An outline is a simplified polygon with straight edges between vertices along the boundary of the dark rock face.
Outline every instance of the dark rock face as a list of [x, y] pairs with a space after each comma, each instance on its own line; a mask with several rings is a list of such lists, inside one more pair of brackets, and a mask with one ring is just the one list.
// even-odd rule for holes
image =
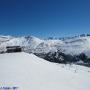
[[34, 54], [36, 55], [42, 58], [43, 58], [48, 61], [56, 63], [70, 64], [74, 63], [80, 65], [82, 65], [90, 67], [90, 58], [89, 58], [83, 53], [82, 53], [78, 55], [72, 55], [63, 53], [59, 51], [55, 52], [51, 52], [42, 54], [43, 53], [37, 53], [39, 54], [35, 53]]

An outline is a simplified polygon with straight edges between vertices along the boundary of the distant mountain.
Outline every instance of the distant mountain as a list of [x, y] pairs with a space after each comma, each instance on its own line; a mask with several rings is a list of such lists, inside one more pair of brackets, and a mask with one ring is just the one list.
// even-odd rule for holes
[[13, 46], [17, 46], [15, 45], [20, 46], [22, 46], [26, 48], [24, 49], [28, 48], [27, 49], [28, 52], [43, 53], [47, 53], [51, 51], [55, 51], [54, 52], [58, 50], [60, 50], [65, 53], [68, 54], [73, 54], [71, 55], [82, 53], [86, 53], [89, 57], [90, 55], [89, 53], [90, 49], [90, 36], [86, 36], [82, 37], [80, 36], [72, 38], [65, 38], [64, 40], [60, 39], [47, 39], [43, 40], [45, 39], [40, 39], [33, 36], [25, 36], [21, 37], [5, 36], [0, 36], [0, 47]]
[[[62, 57], [65, 59], [64, 61], [66, 62], [66, 57], [71, 60], [67, 60], [71, 62], [73, 59], [74, 57], [75, 61], [78, 61], [77, 58], [79, 59], [80, 59], [82, 58], [78, 58], [80, 56], [84, 54], [88, 57], [87, 59], [88, 61], [90, 57], [90, 36], [80, 35], [82, 36], [73, 37], [54, 39], [53, 38], [51, 39], [52, 38], [46, 39], [40, 39], [36, 37], [32, 36], [24, 36], [20, 37], [6, 36], [0, 36], [0, 52], [6, 52], [6, 46], [21, 46], [23, 51], [29, 53], [33, 53], [40, 57], [41, 57], [50, 61], [54, 60], [52, 61], [55, 62], [60, 62], [63, 60], [61, 59]], [[50, 57], [48, 56], [50, 53]], [[51, 58], [52, 57], [54, 58]], [[71, 58], [68, 58], [69, 57]], [[50, 60], [51, 59], [53, 60]], [[90, 64], [90, 61], [89, 62]]]

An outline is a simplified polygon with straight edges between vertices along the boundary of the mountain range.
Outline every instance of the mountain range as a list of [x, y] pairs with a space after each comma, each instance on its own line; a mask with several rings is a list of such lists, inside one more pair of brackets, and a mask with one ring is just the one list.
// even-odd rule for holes
[[52, 62], [61, 63], [73, 63], [71, 62], [81, 64], [83, 63], [88, 66], [90, 66], [90, 35], [81, 35], [73, 37], [61, 38], [53, 39], [55, 38], [41, 39], [34, 36], [23, 36], [19, 37], [11, 36], [5, 36], [1, 35], [0, 38], [0, 52], [3, 53], [1, 52], [5, 53], [7, 51], [6, 48], [8, 46], [19, 46], [21, 47], [23, 52], [32, 53], [42, 58]]

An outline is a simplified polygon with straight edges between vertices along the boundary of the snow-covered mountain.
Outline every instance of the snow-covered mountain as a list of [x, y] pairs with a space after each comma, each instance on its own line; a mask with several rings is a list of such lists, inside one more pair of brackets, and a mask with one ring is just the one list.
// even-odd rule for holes
[[[9, 87], [10, 89], [11, 90], [90, 90], [90, 68], [82, 66], [76, 65], [71, 65], [73, 66], [68, 65], [60, 64], [51, 63], [34, 55], [35, 54], [30, 54], [22, 52], [20, 53], [12, 53], [0, 54], [0, 88], [6, 88]], [[12, 89], [15, 87], [16, 87], [16, 89]], [[0, 89], [2, 90], [4, 89]]]
[[[42, 40], [39, 39], [35, 37], [32, 36], [28, 37], [30, 36], [26, 37], [16, 37], [8, 38], [7, 36], [4, 38], [3, 39], [1, 35], [0, 40], [4, 41], [2, 42], [0, 41], [1, 42], [0, 46], [6, 46], [4, 47], [9, 46], [29, 46], [29, 45], [33, 48], [34, 48], [39, 44], [40, 44]], [[34, 46], [31, 46], [32, 45]]]
[[62, 39], [51, 39], [53, 40], [48, 39], [44, 40], [46, 39], [40, 39], [33, 36], [18, 37], [8, 36], [0, 36], [0, 48], [3, 48], [7, 46], [20, 46], [24, 47], [24, 51], [38, 53], [47, 53], [52, 51], [54, 52], [58, 50], [62, 50], [60, 51], [63, 52], [67, 54], [71, 54], [73, 55], [83, 53], [88, 54], [86, 55], [90, 56], [90, 36], [88, 36], [80, 37], [80, 36], [72, 38], [65, 38], [64, 40]]

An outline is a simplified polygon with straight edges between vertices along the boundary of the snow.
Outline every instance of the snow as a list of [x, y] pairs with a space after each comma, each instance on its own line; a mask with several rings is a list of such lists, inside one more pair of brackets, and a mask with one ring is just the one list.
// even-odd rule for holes
[[10, 36], [1, 36], [0, 34], [0, 44], [4, 42], [6, 42], [12, 39], [14, 37]]
[[18, 87], [18, 90], [90, 90], [90, 68], [82, 66], [74, 65], [64, 65], [52, 63], [38, 57], [32, 54], [27, 54], [29, 53], [20, 52], [22, 53], [12, 53], [0, 54], [0, 87], [5, 86], [13, 87], [14, 86]]
[[58, 50], [63, 53], [66, 54], [74, 55], [78, 55], [82, 53], [83, 53], [89, 57], [90, 59], [90, 36], [80, 37], [81, 36], [71, 38], [59, 39], [61, 40], [57, 39], [50, 39], [44, 40], [46, 39], [40, 39], [36, 37], [32, 36], [24, 36], [20, 37], [4, 36], [0, 36], [0, 53], [4, 53], [8, 50], [6, 50], [6, 46], [21, 46], [22, 50], [23, 51], [29, 53], [35, 53], [40, 56], [40, 54], [43, 55], [48, 53], [49, 52], [53, 52], [51, 53], [55, 52], [59, 51]]
[[[20, 37], [4, 36], [0, 36], [0, 51], [4, 49], [1, 48], [5, 48], [7, 46], [20, 46], [24, 47], [23, 51], [30, 53], [30, 52], [37, 53], [43, 53], [54, 52], [58, 50], [59, 50], [64, 53], [67, 54], [77, 55], [81, 53], [85, 53], [89, 58], [90, 56], [90, 36], [80, 37], [81, 36], [71, 38], [67, 38], [63, 40], [55, 39], [49, 40], [51, 39], [47, 40], [49, 39], [45, 40], [46, 39], [40, 39], [36, 37], [32, 36], [26, 36], [26, 37], [24, 36]], [[5, 52], [5, 49], [4, 50]]]
[[[31, 43], [34, 45], [35, 43], [35, 45], [41, 42], [42, 41], [37, 38], [33, 37], [28, 38], [30, 39], [29, 41], [27, 38], [23, 37], [16, 37], [12, 39], [11, 39], [8, 41], [1, 44], [1, 46], [26, 46], [31, 45]], [[33, 46], [33, 47], [34, 47], [34, 46]]]

